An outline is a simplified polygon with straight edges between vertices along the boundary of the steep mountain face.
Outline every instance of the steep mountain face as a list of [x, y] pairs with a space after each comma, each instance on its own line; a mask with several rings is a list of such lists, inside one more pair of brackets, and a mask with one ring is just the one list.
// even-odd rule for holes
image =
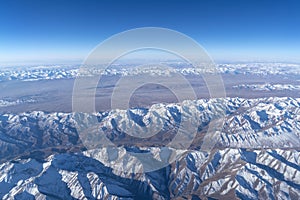
[[[145, 109], [113, 110], [108, 112], [91, 114], [79, 113], [53, 113], [35, 112], [15, 114], [5, 114], [0, 116], [0, 160], [0, 198], [5, 199], [141, 199], [207, 198], [258, 199], [300, 199], [300, 158], [299, 154], [300, 140], [300, 99], [286, 98], [243, 99], [239, 98], [209, 99], [208, 100], [186, 101], [179, 104], [158, 104]], [[82, 129], [95, 124], [96, 129], [115, 146], [104, 146], [95, 142], [90, 147]], [[194, 127], [196, 131], [189, 148], [174, 148], [180, 146], [168, 144], [176, 139], [176, 135], [182, 133], [182, 138], [190, 134], [190, 126]], [[151, 163], [159, 167], [154, 171], [148, 170], [143, 158], [147, 160], [151, 156]], [[210, 125], [221, 119], [222, 126], [212, 129]], [[170, 158], [177, 154], [175, 161]], [[213, 135], [206, 131], [215, 131]], [[137, 156], [137, 152], [145, 157]], [[184, 145], [182, 140], [178, 145]]]
[[298, 150], [282, 150], [278, 149], [249, 151], [245, 149], [225, 149], [223, 150], [215, 150], [208, 153], [197, 151], [186, 152], [181, 159], [164, 168], [153, 172], [137, 174], [117, 172], [104, 165], [96, 159], [80, 153], [75, 154], [69, 153], [50, 156], [41, 162], [34, 159], [24, 159], [0, 164], [0, 181], [1, 191], [0, 195], [2, 199], [41, 199], [147, 199], [169, 199], [198, 197], [202, 199], [209, 197], [218, 199], [222, 198], [243, 199], [300, 199], [300, 155]]
[[299, 151], [295, 150], [281, 150], [277, 149], [269, 150], [261, 150], [249, 151], [245, 149], [225, 149], [212, 152], [208, 154], [200, 152], [191, 152], [183, 159], [176, 163], [173, 173], [171, 173], [169, 186], [172, 197], [187, 196], [195, 195], [204, 198], [209, 196], [218, 199], [224, 198], [227, 199], [234, 199], [238, 198], [243, 199], [299, 199], [300, 195], [299, 156]]
[[259, 100], [251, 101], [247, 100], [243, 102], [244, 106], [241, 107], [236, 111], [228, 115], [221, 135], [222, 143], [231, 147], [258, 148], [262, 148], [266, 147], [271, 148], [285, 148], [294, 147], [298, 148], [300, 145], [299, 141], [300, 135], [300, 114], [299, 99], [285, 98], [270, 98], [262, 102]]

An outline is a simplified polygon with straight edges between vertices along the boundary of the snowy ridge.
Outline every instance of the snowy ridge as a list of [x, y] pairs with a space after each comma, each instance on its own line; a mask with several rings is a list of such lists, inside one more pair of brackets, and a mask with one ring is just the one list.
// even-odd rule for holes
[[300, 181], [299, 177], [300, 169], [300, 156], [299, 151], [293, 150], [281, 150], [277, 149], [271, 150], [262, 150], [248, 151], [244, 149], [226, 149], [213, 152], [209, 154], [198, 152], [191, 152], [183, 159], [174, 164], [174, 172], [170, 178], [170, 186], [172, 197], [189, 196], [197, 196], [204, 198], [209, 196], [218, 199], [222, 198], [241, 199], [275, 199], [276, 197], [280, 199], [299, 199], [300, 195]]
[[[48, 198], [61, 199], [152, 199], [199, 198], [204, 199], [208, 197], [218, 199], [222, 198], [241, 199], [300, 199], [300, 193], [300, 147], [300, 99], [286, 97], [282, 98], [271, 98], [253, 99], [231, 98], [189, 101], [175, 104], [156, 104], [148, 108], [135, 108], [127, 110], [112, 110], [107, 112], [90, 114], [84, 113], [47, 113], [39, 111], [16, 114], [4, 114], [0, 116], [0, 160], [0, 198], [5, 199], [44, 199]], [[108, 147], [87, 150], [82, 143], [77, 127], [96, 122], [107, 137], [119, 147], [112, 149]], [[141, 167], [135, 159], [140, 159], [126, 156], [126, 152], [144, 152], [153, 156], [153, 162], [164, 160], [170, 153], [174, 152], [182, 156], [174, 162], [165, 166], [161, 169], [152, 172], [131, 174], [129, 169], [142, 172]], [[197, 126], [197, 134], [190, 149], [183, 150], [173, 149], [165, 146], [173, 137], [182, 120], [189, 119], [191, 124]], [[225, 114], [224, 124], [213, 149], [207, 152], [200, 150], [208, 124]], [[143, 134], [151, 134], [153, 130], [159, 133], [149, 138], [138, 138]], [[114, 165], [110, 165], [104, 160], [113, 160]], [[154, 129], [146, 130], [152, 124]], [[113, 153], [117, 149], [122, 149], [117, 153]]]
[[27, 99], [25, 98], [23, 99], [18, 99], [14, 101], [6, 100], [4, 100], [0, 99], [0, 107], [4, 107], [13, 106], [20, 104], [27, 103], [33, 103], [37, 101], [31, 98]]
[[19, 68], [15, 68], [9, 69], [11, 68], [0, 69], [0, 81], [6, 81], [17, 80], [28, 81], [47, 80], [58, 79], [69, 78], [73, 78], [77, 76], [78, 69], [77, 69], [73, 67], [57, 66], [40, 66], [38, 67]]
[[267, 91], [282, 90], [300, 90], [300, 85], [282, 84], [243, 84], [239, 85], [233, 86], [233, 88], [240, 89], [247, 89], [263, 91]]
[[218, 199], [222, 198], [241, 199], [274, 199], [278, 197], [282, 199], [298, 199], [300, 195], [300, 181], [299, 177], [300, 155], [298, 150], [282, 150], [278, 149], [249, 151], [245, 149], [226, 149], [209, 152], [193, 151], [188, 152], [174, 163], [160, 170], [149, 173], [139, 174], [124, 173], [120, 176], [94, 158], [85, 156], [81, 154], [63, 154], [51, 156], [44, 160], [38, 162], [34, 159], [30, 159], [7, 162], [0, 165], [0, 183], [1, 189], [0, 198], [5, 199], [17, 198], [34, 199], [45, 199], [49, 197], [57, 199], [120, 199], [124, 198], [131, 199], [141, 198], [146, 199], [168, 199], [197, 197], [202, 198], [210, 197]]
[[[0, 115], [0, 143], [2, 151], [0, 153], [0, 160], [4, 160], [17, 155], [24, 154], [31, 154], [32, 152], [42, 150], [45, 154], [45, 149], [49, 149], [56, 152], [64, 151], [73, 147], [82, 148], [83, 146], [80, 139], [81, 133], [78, 127], [85, 126], [96, 125], [102, 130], [103, 134], [113, 142], [120, 145], [161, 146], [168, 144], [176, 134], [178, 129], [183, 121], [188, 121], [188, 127], [192, 126], [197, 133], [192, 146], [196, 149], [200, 147], [203, 141], [202, 139], [205, 134], [210, 123], [224, 115], [224, 126], [219, 129], [220, 133], [215, 145], [222, 147], [241, 148], [239, 147], [256, 148], [300, 148], [300, 142], [299, 136], [300, 132], [300, 100], [292, 98], [283, 98], [271, 97], [273, 98], [251, 99], [232, 98], [189, 101], [185, 101], [179, 104], [156, 104], [148, 108], [136, 108], [128, 110], [113, 110], [108, 112], [91, 114], [83, 113], [46, 113], [39, 111], [16, 114], [6, 114]], [[187, 134], [191, 134], [187, 130]]]
[[[129, 199], [136, 198], [151, 199], [154, 197], [164, 199], [168, 194], [159, 187], [159, 183], [151, 183], [154, 177], [146, 174], [134, 176], [128, 173], [126, 178], [118, 176], [112, 173], [111, 169], [105, 166], [97, 160], [78, 154], [59, 154], [61, 155], [49, 156], [46, 160], [38, 162], [34, 159], [19, 160], [12, 162], [1, 164], [0, 167], [1, 180], [0, 178], [1, 191], [0, 195], [1, 199], [10, 199], [14, 197], [32, 199], [46, 199], [47, 196], [56, 199], [119, 199], [120, 197]], [[155, 172], [157, 176], [162, 177], [156, 181], [164, 180], [165, 169], [160, 172]], [[162, 187], [162, 189], [167, 189]]]
[[[181, 63], [164, 63], [170, 66], [169, 68], [163, 68], [158, 66], [144, 67], [136, 67], [133, 65], [119, 64], [111, 65], [111, 67], [104, 69], [93, 66], [83, 66], [80, 70], [78, 66], [45, 66], [21, 68], [8, 68], [0, 69], [0, 81], [18, 80], [27, 81], [48, 80], [72, 78], [75, 78], [79, 76], [85, 76], [104, 75], [131, 76], [147, 74], [155, 76], [169, 76], [173, 73], [179, 73], [183, 75], [200, 75], [204, 73], [214, 73], [213, 69], [198, 67], [200, 68], [195, 68], [186, 62], [185, 66]], [[217, 71], [222, 74], [236, 74], [269, 75], [300, 75], [300, 64], [278, 63], [229, 63], [227, 64], [216, 64]]]
[[[111, 130], [111, 135], [107, 136], [112, 140], [117, 140], [119, 136], [124, 140], [124, 132], [134, 136], [139, 136], [139, 134], [145, 134], [149, 137], [154, 133], [160, 132], [155, 129], [162, 129], [166, 132], [179, 125], [182, 121], [187, 120], [193, 125], [198, 127], [198, 135], [205, 134], [209, 123], [214, 120], [225, 114], [223, 127], [220, 131], [220, 137], [217, 145], [225, 147], [242, 148], [240, 147], [251, 148], [287, 148], [300, 147], [300, 103], [299, 99], [274, 97], [265, 99], [253, 99], [249, 100], [238, 98], [217, 99], [190, 101], [186, 101], [181, 104], [170, 104], [168, 105], [158, 104], [143, 110], [138, 114], [132, 114], [133, 112], [138, 113], [138, 109], [133, 109], [128, 111], [122, 110], [115, 110], [105, 114], [108, 115], [100, 121], [102, 129]], [[155, 124], [154, 128], [145, 129], [145, 124], [150, 123]], [[201, 142], [202, 141], [198, 141], [198, 146]]]
[[273, 75], [285, 75], [290, 74], [299, 75], [300, 73], [300, 64], [284, 63], [229, 63], [225, 64], [222, 64], [218, 65], [218, 68], [221, 73], [243, 74], [251, 74], [268, 75], [272, 74]]
[[279, 147], [283, 148], [294, 147], [300, 147], [300, 107], [299, 100], [290, 98], [270, 98], [263, 102], [258, 101], [249, 102], [248, 109], [244, 110], [240, 108], [237, 112], [231, 114], [226, 117], [226, 122], [224, 126], [222, 134], [221, 133], [222, 142], [232, 147], [257, 148], [262, 147], [260, 148], [270, 147], [274, 148]]

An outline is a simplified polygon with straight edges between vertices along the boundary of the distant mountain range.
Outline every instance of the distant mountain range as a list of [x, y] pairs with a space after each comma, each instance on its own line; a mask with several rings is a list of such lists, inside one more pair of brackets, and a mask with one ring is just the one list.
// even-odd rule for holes
[[[74, 78], [78, 76], [91, 76], [100, 74], [103, 75], [110, 75], [129, 76], [143, 74], [150, 74], [154, 75], [167, 76], [171, 73], [179, 73], [185, 75], [200, 75], [204, 73], [210, 73], [209, 68], [195, 68], [189, 64], [172, 62], [174, 63], [164, 63], [170, 68], [150, 67], [149, 68], [123, 64], [112, 65], [105, 70], [101, 67], [89, 66], [83, 66], [79, 71], [79, 66], [54, 66], [22, 67], [0, 68], [0, 81], [15, 80], [31, 81], [42, 80], [48, 80], [68, 78]], [[231, 63], [229, 64], [216, 64], [217, 71], [222, 74], [243, 74], [266, 75], [300, 75], [300, 64], [276, 63], [245, 63], [241, 64]]]

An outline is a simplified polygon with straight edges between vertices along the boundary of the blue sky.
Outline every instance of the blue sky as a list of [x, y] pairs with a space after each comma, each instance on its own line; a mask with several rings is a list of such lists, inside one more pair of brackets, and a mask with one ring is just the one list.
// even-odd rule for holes
[[81, 62], [95, 46], [108, 37], [119, 32], [138, 27], [155, 26], [173, 29], [181, 32], [193, 38], [201, 44], [215, 60], [238, 61], [250, 60], [257, 61], [300, 61], [300, 1], [294, 0], [206, 0], [193, 1], [163, 0], [158, 1], [150, 0], [128, 1], [72, 0], [0, 0], [0, 63], [56, 63]]

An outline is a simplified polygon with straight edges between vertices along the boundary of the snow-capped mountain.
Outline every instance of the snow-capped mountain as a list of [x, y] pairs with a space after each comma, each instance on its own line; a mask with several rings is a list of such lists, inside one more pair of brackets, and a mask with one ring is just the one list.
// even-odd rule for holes
[[5, 81], [18, 80], [27, 81], [48, 80], [58, 79], [69, 78], [73, 78], [77, 76], [78, 69], [76, 67], [72, 66], [37, 66], [39, 67], [35, 67], [13, 68], [6, 68], [0, 69], [0, 81]]
[[0, 107], [5, 107], [12, 106], [25, 103], [33, 103], [36, 101], [32, 98], [24, 98], [22, 99], [18, 99], [13, 101], [11, 100], [1, 100], [0, 98]]
[[[201, 75], [204, 73], [210, 73], [216, 71], [209, 68], [202, 68], [200, 67], [196, 68], [187, 63], [175, 62], [166, 62], [165, 65], [170, 67], [159, 67], [160, 62], [156, 65], [143, 66], [126, 64], [113, 64], [106, 68], [100, 67], [81, 65], [83, 66], [42, 66], [18, 68], [0, 68], [0, 81], [18, 80], [27, 81], [47, 80], [64, 79], [75, 78], [79, 76], [107, 75], [128, 76], [147, 74], [158, 76], [168, 76], [173, 73], [179, 73], [183, 75]], [[216, 64], [217, 71], [221, 74], [235, 74], [268, 75], [300, 75], [300, 64], [280, 63], [224, 63], [222, 64]]]
[[[299, 154], [300, 140], [300, 99], [290, 98], [270, 98], [254, 99], [226, 98], [222, 99], [187, 101], [176, 104], [157, 104], [147, 108], [135, 108], [127, 110], [112, 110], [107, 112], [90, 114], [84, 113], [47, 113], [39, 111], [16, 114], [4, 114], [0, 116], [0, 143], [1, 149], [0, 156], [1, 160], [0, 171], [0, 198], [5, 199], [138, 199], [173, 199], [177, 198], [198, 199], [212, 198], [253, 199], [300, 199], [300, 158]], [[196, 134], [189, 148], [183, 149], [167, 145], [175, 138], [182, 126], [181, 121], [191, 124], [196, 127]], [[86, 141], [81, 128], [95, 125], [108, 141], [112, 142], [116, 146], [97, 146], [91, 149]], [[209, 125], [222, 118], [222, 127], [216, 129], [211, 149], [201, 148], [207, 144]], [[151, 162], [161, 167], [154, 171], [143, 172], [147, 166], [143, 161], [143, 157], [135, 156], [138, 152], [146, 156], [151, 156]], [[171, 158], [174, 152], [178, 156], [174, 162]], [[186, 130], [187, 135], [192, 134]]]
[[279, 150], [281, 149], [248, 151], [244, 149], [225, 149], [212, 151], [208, 153], [197, 151], [190, 151], [183, 155], [181, 159], [157, 171], [140, 174], [117, 174], [110, 168], [104, 165], [96, 159], [86, 156], [80, 153], [74, 154], [67, 153], [50, 156], [43, 160], [29, 159], [21, 159], [16, 161], [0, 164], [0, 171], [1, 199], [8, 199], [125, 199], [160, 199], [191, 198], [200, 199], [204, 198], [217, 199], [299, 199], [300, 195], [299, 163], [300, 159], [299, 151], [295, 150]]
[[233, 88], [238, 89], [249, 89], [259, 91], [267, 91], [284, 90], [290, 90], [288, 91], [295, 90], [300, 90], [300, 85], [282, 84], [243, 84], [239, 85], [233, 86]]

